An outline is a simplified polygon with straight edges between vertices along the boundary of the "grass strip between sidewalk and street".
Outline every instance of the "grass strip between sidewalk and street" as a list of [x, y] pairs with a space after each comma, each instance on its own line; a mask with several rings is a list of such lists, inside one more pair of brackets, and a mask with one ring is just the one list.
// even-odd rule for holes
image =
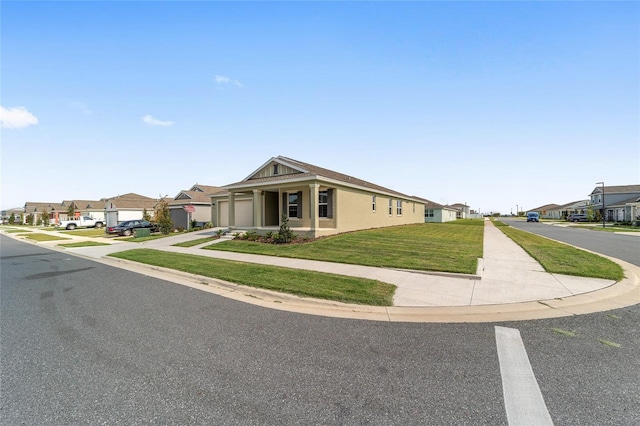
[[495, 225], [506, 235], [527, 252], [531, 256], [538, 261], [547, 272], [568, 275], [593, 278], [599, 278], [620, 281], [625, 277], [622, 267], [616, 263], [601, 256], [534, 234], [514, 228], [500, 221], [494, 221]]
[[27, 233], [25, 234], [18, 234], [18, 236], [24, 236], [24, 237], [35, 241], [42, 242], [46, 241], [65, 240], [70, 240], [71, 238], [62, 237], [54, 235], [49, 234], [37, 233]]
[[375, 280], [273, 266], [217, 259], [201, 256], [167, 252], [149, 249], [134, 249], [111, 254], [109, 256], [151, 265], [172, 269], [239, 284], [302, 296], [357, 304], [377, 306], [392, 306], [396, 286]]
[[309, 242], [296, 244], [272, 244], [239, 240], [227, 241], [204, 247], [206, 249], [305, 259], [380, 267], [475, 274], [477, 269], [477, 260], [482, 257], [483, 249], [484, 220], [459, 220], [452, 222], [415, 224], [365, 230], [335, 235]]
[[76, 248], [85, 247], [102, 246], [109, 245], [111, 244], [94, 241], [80, 241], [82, 242], [68, 243], [58, 244], [58, 246], [68, 248]]

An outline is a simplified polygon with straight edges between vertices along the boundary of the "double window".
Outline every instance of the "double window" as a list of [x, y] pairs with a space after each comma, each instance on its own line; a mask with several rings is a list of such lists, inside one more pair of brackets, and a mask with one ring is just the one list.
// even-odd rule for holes
[[429, 209], [425, 210], [425, 217], [434, 217], [434, 210], [432, 209]]

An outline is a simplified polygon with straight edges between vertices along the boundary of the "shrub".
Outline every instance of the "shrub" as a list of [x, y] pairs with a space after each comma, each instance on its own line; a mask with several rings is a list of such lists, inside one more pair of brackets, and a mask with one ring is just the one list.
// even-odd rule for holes
[[274, 238], [276, 243], [288, 243], [292, 241], [295, 237], [294, 233], [291, 230], [288, 224], [289, 220], [287, 215], [283, 214], [280, 227], [276, 237]]

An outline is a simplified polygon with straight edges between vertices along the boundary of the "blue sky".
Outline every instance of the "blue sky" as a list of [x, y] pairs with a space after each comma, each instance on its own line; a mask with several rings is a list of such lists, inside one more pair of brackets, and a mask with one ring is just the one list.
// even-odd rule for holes
[[274, 155], [283, 155], [361, 178], [398, 191], [443, 203], [463, 202], [484, 212], [506, 212], [585, 199], [600, 180], [609, 185], [640, 184], [640, 3], [634, 2], [29, 2], [1, 2], [1, 208], [21, 207], [26, 201], [59, 202], [65, 199], [95, 199], [133, 192], [151, 197], [172, 196], [196, 183], [220, 186], [241, 180]]

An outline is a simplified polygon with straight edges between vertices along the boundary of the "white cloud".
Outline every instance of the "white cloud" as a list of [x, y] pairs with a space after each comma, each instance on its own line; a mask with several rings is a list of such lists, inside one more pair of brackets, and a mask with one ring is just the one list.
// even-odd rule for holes
[[2, 128], [22, 128], [37, 124], [40, 121], [24, 107], [5, 108], [0, 106], [0, 124]]
[[236, 86], [237, 87], [243, 87], [243, 86], [239, 81], [228, 78], [230, 77], [217, 75], [215, 77], [215, 81], [218, 85], [222, 85], [231, 84]]
[[145, 115], [142, 119], [143, 121], [149, 125], [154, 126], [170, 126], [174, 124], [174, 122], [172, 121], [162, 121], [155, 118], [150, 115]]

